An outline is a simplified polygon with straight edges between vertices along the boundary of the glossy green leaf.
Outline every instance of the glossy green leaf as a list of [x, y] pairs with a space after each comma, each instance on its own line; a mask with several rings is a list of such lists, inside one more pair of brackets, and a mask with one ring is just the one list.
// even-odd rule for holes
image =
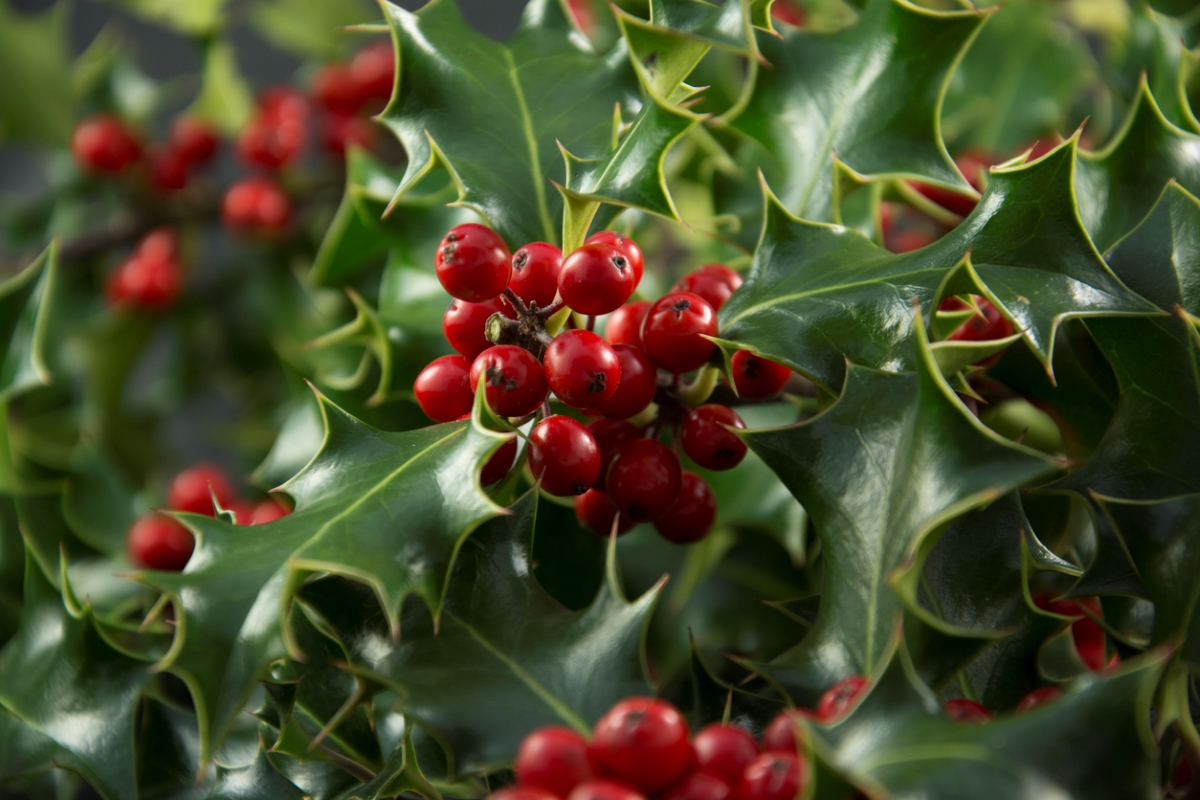
[[0, 400], [6, 401], [15, 394], [33, 387], [50, 383], [51, 377], [44, 353], [52, 306], [57, 265], [56, 252], [53, 246], [23, 271], [0, 284], [0, 344], [3, 348], [3, 360], [0, 364]]

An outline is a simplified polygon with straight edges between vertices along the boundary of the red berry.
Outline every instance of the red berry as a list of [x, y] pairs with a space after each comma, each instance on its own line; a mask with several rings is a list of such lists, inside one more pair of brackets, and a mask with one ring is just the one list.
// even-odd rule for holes
[[141, 517], [134, 522], [127, 534], [127, 550], [130, 561], [136, 565], [147, 568], [166, 571], [182, 571], [187, 564], [194, 549], [194, 538], [190, 531], [174, 519], [154, 512]]
[[729, 784], [710, 775], [697, 772], [689, 775], [673, 787], [663, 796], [665, 800], [726, 800], [731, 797], [732, 791]]
[[172, 509], [211, 516], [215, 515], [213, 501], [214, 497], [222, 508], [228, 507], [235, 499], [236, 495], [231, 481], [220, 467], [210, 463], [202, 463], [181, 472], [175, 476], [168, 488], [167, 497], [169, 505]]
[[714, 311], [718, 311], [742, 283], [742, 278], [738, 273], [721, 264], [709, 264], [681, 278], [673, 287], [673, 292], [688, 292], [700, 296], [710, 304]]
[[787, 709], [776, 716], [763, 733], [763, 749], [769, 751], [775, 751], [798, 752], [800, 746], [798, 740], [803, 734], [802, 719], [814, 717], [812, 713], [802, 709]]
[[759, 399], [777, 394], [789, 380], [792, 372], [788, 367], [763, 358], [746, 350], [738, 350], [731, 359], [731, 371], [735, 387], [739, 396], [748, 399]]
[[500, 297], [483, 303], [471, 303], [460, 300], [453, 300], [443, 317], [442, 326], [444, 335], [453, 348], [469, 359], [473, 359], [485, 350], [495, 345], [486, 336], [486, 322], [493, 314], [500, 313], [509, 318], [515, 319], [516, 314], [506, 300]]
[[612, 395], [597, 405], [596, 409], [606, 416], [615, 419], [627, 419], [637, 415], [653, 401], [658, 388], [657, 379], [658, 373], [656, 368], [641, 348], [628, 345], [617, 345], [612, 348], [620, 364], [620, 382]]
[[499, 234], [484, 225], [468, 223], [456, 227], [446, 234], [438, 248], [435, 258], [436, 273], [441, 284], [452, 297], [470, 302], [483, 302], [499, 296], [507, 288], [511, 272], [509, 250]]
[[978, 302], [979, 314], [974, 314], [946, 338], [951, 341], [990, 341], [1007, 337], [1013, 333], [1012, 324], [988, 300], [982, 300]]
[[717, 336], [718, 328], [716, 316], [711, 305], [697, 295], [684, 292], [667, 294], [657, 301], [649, 310], [643, 323], [642, 338], [644, 348], [655, 364], [668, 371], [679, 374], [692, 371], [704, 365], [716, 350], [716, 344], [703, 336]]
[[106, 298], [111, 305], [118, 306], [128, 305], [150, 310], [159, 310], [172, 304], [181, 292], [183, 279], [181, 268], [173, 258], [154, 258], [135, 254], [110, 275], [106, 284]]
[[190, 164], [201, 164], [212, 158], [217, 148], [217, 134], [211, 125], [198, 117], [184, 116], [176, 119], [171, 127], [170, 142], [174, 149]]
[[423, 369], [414, 382], [413, 389], [416, 401], [424, 413], [436, 422], [450, 422], [470, 413], [473, 405], [474, 396], [469, 379], [472, 363], [465, 356], [449, 355], [437, 358]]
[[599, 472], [601, 463], [600, 450], [588, 429], [575, 420], [565, 416], [555, 415], [546, 418], [533, 429], [529, 436], [529, 462], [531, 471], [535, 479], [540, 479], [542, 488], [550, 494], [557, 496], [574, 496], [581, 495], [591, 488]]
[[596, 408], [612, 397], [622, 379], [621, 362], [611, 346], [596, 334], [585, 330], [567, 330], [556, 336], [546, 349], [544, 357], [545, 373], [551, 389], [561, 401], [574, 408], [583, 409]]
[[1016, 708], [1016, 713], [1021, 714], [1026, 713], [1042, 706], [1053, 702], [1062, 696], [1063, 692], [1060, 688], [1051, 686], [1036, 689], [1027, 694], [1018, 704]]
[[868, 678], [859, 676], [853, 676], [837, 683], [825, 692], [820, 699], [816, 709], [817, 717], [821, 720], [830, 720], [842, 716], [856, 701], [869, 684]]
[[535, 303], [542, 309], [552, 305], [558, 290], [558, 279], [562, 261], [562, 250], [555, 245], [543, 242], [534, 242], [524, 246], [512, 255], [512, 270], [509, 286], [526, 304]]
[[626, 445], [641, 438], [641, 431], [629, 422], [612, 419], [600, 419], [589, 423], [588, 428], [600, 451], [601, 465], [600, 472], [594, 484], [594, 488], [604, 491], [606, 487], [606, 478], [607, 472], [613, 461]]
[[924, 230], [906, 230], [895, 233], [885, 239], [885, 246], [891, 253], [900, 254], [914, 252], [932, 244], [936, 239], [932, 232]]
[[610, 245], [596, 243], [585, 245], [567, 256], [562, 265], [559, 275], [559, 290], [564, 301], [571, 309], [581, 314], [592, 315], [606, 314], [614, 311], [630, 297], [636, 285], [635, 273], [626, 255], [619, 249]]
[[162, 226], [151, 231], [140, 240], [135, 250], [136, 257], [157, 261], [174, 260], [178, 254], [178, 237], [174, 230], [166, 226]]
[[957, 723], [964, 724], [982, 724], [992, 721], [993, 717], [985, 707], [977, 702], [962, 697], [945, 701], [943, 708], [944, 713], [951, 719]]
[[489, 800], [561, 800], [552, 794], [541, 788], [530, 786], [507, 786], [490, 794]]
[[378, 128], [368, 119], [360, 116], [343, 114], [330, 114], [324, 120], [322, 126], [322, 145], [328, 153], [338, 156], [344, 155], [351, 145], [370, 150], [375, 145]]
[[681, 427], [681, 439], [684, 452], [701, 467], [713, 470], [726, 470], [737, 466], [744, 458], [748, 449], [745, 443], [728, 428], [744, 429], [745, 425], [738, 414], [726, 406], [715, 404], [705, 404], [689, 412]]
[[943, 299], [939, 304], [938, 311], [947, 312], [967, 311], [971, 309], [970, 305], [960, 297], [952, 295]]
[[608, 318], [605, 327], [605, 337], [612, 345], [623, 344], [642, 348], [641, 328], [645, 317], [651, 305], [648, 301], [636, 301], [617, 308]]
[[320, 66], [313, 74], [311, 82], [311, 94], [315, 101], [326, 110], [339, 114], [348, 115], [356, 113], [363, 101], [359, 86], [347, 64], [333, 63]]
[[302, 122], [307, 121], [309, 114], [309, 105], [305, 96], [292, 87], [285, 85], [276, 85], [264, 90], [258, 99], [258, 108], [261, 117], [279, 120], [292, 120]]
[[523, 739], [513, 764], [513, 769], [517, 780], [521, 785], [542, 788], [559, 798], [566, 798], [576, 786], [592, 777], [593, 773], [590, 760], [588, 742], [577, 733], [562, 726], [547, 726], [533, 731]]
[[96, 113], [80, 121], [73, 134], [71, 144], [73, 154], [77, 162], [86, 169], [98, 172], [113, 173], [122, 171], [135, 163], [140, 158], [140, 147], [138, 141], [120, 119], [109, 113]]
[[771, 14], [774, 19], [784, 23], [798, 27], [804, 26], [807, 19], [807, 13], [805, 8], [799, 5], [793, 0], [777, 0], [771, 7]]
[[687, 723], [678, 710], [667, 702], [653, 698], [633, 697], [619, 702], [597, 722], [593, 735], [592, 751], [598, 765], [604, 772], [649, 794], [656, 794], [675, 784], [689, 768], [692, 756]]
[[1033, 597], [1035, 605], [1049, 612], [1065, 616], [1079, 617], [1071, 625], [1072, 639], [1082, 662], [1093, 671], [1100, 671], [1106, 666], [1106, 643], [1104, 629], [1092, 616], [1103, 619], [1102, 608], [1097, 598], [1070, 599], [1054, 600], [1043, 594], [1037, 594]]
[[728, 285], [731, 291], [735, 291], [743, 285], [744, 279], [741, 273], [723, 264], [717, 263], [709, 263], [700, 267], [697, 272], [715, 275]]
[[270, 169], [276, 169], [294, 160], [304, 147], [306, 136], [305, 122], [300, 118], [259, 114], [238, 135], [236, 146], [239, 157], [249, 166]]
[[[912, 185], [923, 195], [939, 205], [961, 216], [968, 216], [974, 209], [977, 201], [956, 191], [914, 181]], [[982, 191], [989, 166], [999, 163], [1000, 159], [990, 154], [970, 151], [961, 154], [955, 159], [956, 165], [970, 184], [978, 191]]]
[[745, 769], [737, 791], [738, 800], [794, 800], [803, 795], [810, 781], [810, 766], [807, 759], [793, 752], [767, 752], [758, 757]]
[[291, 203], [285, 192], [274, 182], [267, 178], [252, 177], [240, 180], [229, 187], [224, 196], [221, 210], [223, 222], [232, 230], [258, 233], [266, 235], [279, 233], [287, 228], [291, 217]]
[[520, 347], [512, 345], [493, 346], [477, 356], [472, 364], [470, 374], [470, 385], [475, 388], [482, 378], [485, 385], [485, 397], [492, 411], [503, 417], [520, 417], [534, 412], [546, 400], [549, 389], [543, 367], [532, 354]]
[[1194, 777], [1193, 769], [1190, 761], [1186, 754], [1181, 754], [1176, 762], [1172, 777], [1172, 786], [1177, 789], [1189, 786], [1193, 783]]
[[253, 525], [261, 525], [275, 521], [289, 515], [291, 511], [276, 499], [267, 499], [256, 504], [251, 511], [248, 524]]
[[374, 100], [387, 102], [392, 94], [396, 68], [396, 62], [391, 42], [380, 42], [361, 49], [352, 59], [349, 65], [350, 72], [357, 85], [360, 96], [366, 101]]
[[162, 192], [172, 192], [186, 187], [188, 175], [188, 162], [182, 154], [170, 146], [155, 145], [149, 148], [146, 154], [146, 167], [151, 185], [156, 189]]
[[634, 788], [613, 780], [598, 778], [594, 778], [578, 785], [568, 796], [567, 800], [647, 800], [644, 796]]
[[717, 502], [715, 496], [706, 481], [694, 473], [684, 471], [682, 477], [682, 487], [677, 501], [667, 513], [653, 522], [656, 530], [667, 540], [677, 544], [684, 544], [698, 541], [706, 536], [715, 521], [717, 509]]
[[626, 445], [611, 465], [606, 480], [607, 490], [612, 501], [623, 516], [634, 522], [652, 521], [665, 515], [675, 503], [682, 489], [682, 472], [678, 457], [660, 442], [648, 439], [640, 439]]
[[697, 772], [712, 776], [730, 786], [737, 785], [745, 768], [759, 755], [759, 749], [753, 737], [742, 728], [728, 725], [710, 724], [701, 729], [693, 739], [693, 748]]
[[[617, 517], [617, 510], [605, 492], [593, 488], [581, 495], [575, 497], [574, 504], [576, 518], [580, 525], [589, 528], [598, 535], [607, 537], [612, 533], [613, 522]], [[634, 525], [633, 521], [625, 517], [621, 517], [617, 529], [618, 536], [630, 530]]]
[[634, 272], [634, 288], [640, 283], [644, 273], [644, 261], [643, 254], [638, 245], [633, 240], [618, 232], [610, 230], [605, 230], [592, 235], [586, 239], [585, 244], [603, 244], [615, 247], [625, 255]]
[[222, 508], [223, 511], [232, 512], [234, 516], [234, 524], [241, 526], [249, 526], [255, 523], [253, 519], [256, 505], [250, 501], [235, 500], [227, 507]]
[[515, 460], [517, 452], [517, 440], [513, 438], [503, 444], [490, 458], [481, 471], [480, 486], [489, 486], [496, 483], [507, 475]]

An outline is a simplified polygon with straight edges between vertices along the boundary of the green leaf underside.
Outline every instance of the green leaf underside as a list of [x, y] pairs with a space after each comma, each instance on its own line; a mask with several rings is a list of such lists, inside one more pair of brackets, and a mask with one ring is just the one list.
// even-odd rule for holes
[[747, 432], [745, 441], [776, 472], [809, 513], [824, 548], [824, 587], [817, 624], [799, 645], [759, 668], [797, 701], [813, 701], [830, 683], [853, 674], [870, 674], [879, 663], [902, 603], [887, 581], [921, 539], [937, 525], [973, 507], [982, 506], [1053, 468], [1045, 457], [1000, 439], [968, 414], [941, 379], [927, 351], [917, 362], [916, 373], [889, 373], [850, 365], [840, 399], [822, 415], [794, 426]]
[[460, 201], [478, 210], [515, 248], [532, 240], [558, 241], [562, 202], [550, 182], [566, 180], [559, 144], [581, 157], [593, 157], [611, 150], [613, 106], [637, 107], [637, 81], [621, 47], [602, 57], [584, 51], [569, 38], [572, 29], [554, 0], [535, 0], [527, 7], [518, 32], [503, 45], [486, 38], [464, 21], [451, 0], [435, 0], [414, 14], [390, 4], [383, 5], [399, 51], [399, 80], [395, 94], [380, 120], [398, 136], [410, 159], [398, 192], [406, 191], [438, 160], [452, 171], [461, 189]]
[[831, 391], [841, 384], [846, 359], [855, 364], [894, 371], [912, 369], [913, 305], [919, 305], [923, 318], [929, 318], [937, 294], [976, 291], [977, 283], [1014, 323], [1043, 363], [1050, 364], [1055, 330], [1064, 318], [1083, 315], [1158, 313], [1153, 305], [1130, 291], [1115, 277], [1093, 247], [1075, 215], [1071, 179], [1074, 145], [1072, 141], [1029, 165], [993, 173], [982, 201], [960, 226], [933, 245], [911, 253], [892, 255], [853, 230], [797, 220], [768, 192], [765, 227], [747, 281], [721, 310], [721, 337], [778, 358]]
[[199, 536], [196, 550], [184, 574], [147, 573], [142, 581], [171, 594], [178, 610], [177, 639], [164, 664], [186, 681], [195, 698], [204, 754], [210, 754], [269, 662], [285, 653], [280, 614], [287, 614], [293, 589], [308, 571], [339, 573], [369, 585], [383, 607], [392, 636], [399, 635], [399, 611], [406, 595], [417, 594], [433, 610], [439, 609], [447, 575], [461, 542], [477, 525], [499, 512], [478, 487], [476, 470], [503, 438], [467, 423], [455, 423], [404, 433], [387, 433], [368, 427], [320, 397], [326, 424], [325, 444], [309, 466], [282, 488], [296, 500], [296, 511], [285, 519], [251, 530], [206, 517], [188, 515], [182, 518]]
[[945, 86], [954, 64], [987, 17], [975, 12], [937, 13], [893, 0], [871, 0], [853, 27], [831, 34], [816, 34], [789, 28], [779, 40], [763, 32], [758, 35], [761, 52], [772, 68], [760, 70], [750, 103], [732, 125], [755, 143], [755, 159], [786, 208], [800, 217], [813, 220], [831, 220], [834, 157], [862, 176], [906, 174], [960, 186], [963, 180], [948, 157], [938, 131], [938, 117]]

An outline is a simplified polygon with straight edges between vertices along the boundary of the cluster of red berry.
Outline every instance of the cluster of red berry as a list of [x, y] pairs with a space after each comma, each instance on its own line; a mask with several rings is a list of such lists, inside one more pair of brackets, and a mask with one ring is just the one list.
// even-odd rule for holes
[[162, 192], [171, 192], [184, 188], [192, 171], [210, 160], [216, 152], [217, 138], [215, 131], [205, 122], [197, 118], [184, 116], [174, 120], [168, 140], [145, 148], [131, 128], [115, 115], [101, 111], [87, 117], [78, 124], [72, 136], [72, 151], [78, 163], [90, 172], [111, 175], [123, 174], [141, 164], [144, 177], [151, 187]]
[[[217, 507], [234, 512], [238, 525], [258, 525], [276, 521], [291, 512], [280, 499], [273, 497], [254, 502], [239, 498], [235, 485], [221, 467], [208, 463], [202, 463], [181, 472], [174, 477], [167, 490], [167, 502], [170, 510], [215, 516]], [[190, 531], [173, 518], [157, 512], [150, 512], [136, 520], [127, 533], [127, 551], [131, 562], [137, 566], [166, 571], [181, 571], [187, 564], [194, 548], [194, 540]]]
[[[440, 243], [435, 264], [440, 283], [454, 299], [442, 320], [445, 337], [459, 354], [437, 358], [415, 379], [414, 394], [423, 411], [436, 422], [459, 420], [469, 414], [480, 380], [489, 406], [496, 414], [522, 423], [540, 412], [543, 417], [528, 436], [530, 469], [544, 491], [557, 496], [574, 496], [579, 521], [601, 534], [620, 533], [641, 522], [653, 522], [664, 537], [680, 544], [704, 537], [716, 516], [716, 500], [703, 477], [683, 470], [678, 453], [658, 440], [666, 432], [698, 466], [713, 470], [729, 469], [741, 462], [748, 448], [731, 429], [746, 427], [736, 412], [716, 403], [689, 408], [681, 402], [681, 375], [706, 367], [716, 355], [717, 311], [741, 284], [741, 275], [721, 264], [709, 264], [681, 279], [668, 294], [654, 302], [629, 301], [643, 276], [643, 253], [634, 241], [614, 231], [600, 231], [564, 258], [560, 248], [544, 242], [529, 243], [511, 254], [502, 237], [486, 226], [466, 223], [451, 230]], [[757, 399], [778, 393], [792, 373], [785, 367], [741, 351], [733, 359], [733, 381], [740, 396]], [[515, 440], [496, 453], [483, 470], [483, 485], [505, 476], [516, 458]], [[564, 308], [588, 318], [577, 328], [569, 315], [566, 328], [552, 338], [544, 326]], [[549, 393], [567, 406], [597, 419], [586, 426], [569, 416], [549, 414]], [[632, 423], [654, 402], [658, 412], [641, 427]], [[596, 316], [609, 315], [603, 338], [592, 331]]]
[[172, 304], [181, 291], [183, 280], [183, 270], [179, 260], [179, 248], [178, 237], [172, 229], [163, 227], [152, 231], [141, 239], [130, 256], [115, 270], [109, 275], [106, 285], [106, 296], [110, 304], [117, 307], [132, 306], [148, 309], [160, 309]]

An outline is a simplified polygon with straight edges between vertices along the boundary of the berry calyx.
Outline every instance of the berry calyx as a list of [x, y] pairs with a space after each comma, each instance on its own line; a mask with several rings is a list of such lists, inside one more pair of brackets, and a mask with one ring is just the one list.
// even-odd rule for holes
[[476, 223], [468, 223], [454, 227], [442, 240], [435, 255], [435, 268], [439, 282], [450, 295], [458, 299], [476, 303], [490, 300], [502, 294], [508, 285], [511, 273], [510, 256], [508, 249], [500, 235], [490, 228]]
[[473, 405], [474, 396], [469, 378], [472, 362], [462, 355], [450, 355], [437, 358], [424, 368], [415, 380], [413, 389], [415, 398], [422, 411], [435, 422], [450, 422], [469, 414]]
[[678, 499], [672, 508], [663, 516], [654, 521], [655, 528], [663, 538], [677, 544], [685, 544], [701, 540], [707, 535], [715, 520], [717, 511], [717, 501], [712, 489], [704, 479], [694, 473], [685, 471], [682, 475], [682, 486]]
[[684, 276], [676, 282], [672, 291], [696, 294], [706, 300], [712, 307], [714, 311], [718, 311], [742, 283], [743, 279], [737, 272], [720, 264], [708, 264], [695, 271]]
[[664, 800], [726, 800], [732, 796], [732, 790], [729, 784], [710, 775], [696, 772], [687, 776], [679, 783], [673, 787], [663, 796]]
[[221, 209], [222, 218], [226, 226], [235, 232], [241, 232], [271, 235], [280, 233], [288, 227], [291, 216], [291, 203], [285, 192], [273, 181], [267, 178], [251, 177], [239, 181], [230, 186], [223, 198]]
[[541, 309], [552, 305], [558, 290], [558, 279], [563, 257], [561, 249], [554, 245], [544, 242], [535, 242], [523, 246], [514, 253], [511, 260], [512, 271], [509, 286], [526, 304], [536, 303]]
[[512, 319], [516, 318], [515, 312], [504, 298], [497, 298], [481, 303], [472, 303], [460, 300], [453, 300], [443, 317], [442, 326], [444, 335], [453, 348], [467, 358], [473, 359], [485, 350], [495, 345], [486, 337], [486, 322], [493, 314], [498, 313]]
[[112, 114], [96, 113], [82, 120], [73, 132], [71, 146], [76, 161], [86, 170], [104, 173], [118, 173], [133, 165], [140, 158], [141, 150], [138, 141], [122, 121]]
[[[613, 523], [618, 517], [618, 512], [605, 492], [593, 488], [575, 498], [574, 505], [576, 518], [580, 525], [590, 529], [599, 536], [607, 537], [612, 533]], [[630, 530], [634, 525], [633, 521], [621, 516], [616, 532], [618, 536]]]
[[695, 370], [707, 363], [716, 349], [716, 344], [703, 336], [717, 336], [718, 328], [716, 316], [711, 305], [699, 296], [685, 292], [667, 294], [652, 305], [643, 321], [642, 340], [644, 348], [654, 363], [667, 371], [680, 374]]
[[748, 399], [759, 399], [772, 396], [781, 391], [793, 373], [788, 367], [763, 358], [746, 350], [738, 350], [731, 358], [731, 371], [735, 388], [739, 396]]
[[141, 517], [134, 522], [127, 534], [127, 554], [132, 563], [141, 567], [165, 571], [182, 571], [188, 562], [195, 546], [194, 538], [190, 531], [174, 519], [157, 513], [150, 513]]
[[1063, 695], [1063, 691], [1058, 687], [1051, 686], [1033, 690], [1023, 697], [1016, 707], [1016, 714], [1022, 714], [1027, 713], [1040, 707], [1052, 703]]
[[647, 800], [644, 796], [634, 788], [613, 780], [596, 778], [580, 784], [568, 796], [567, 800]]
[[815, 716], [810, 712], [802, 709], [787, 709], [775, 717], [765, 730], [763, 736], [763, 749], [769, 751], [799, 752], [799, 740], [803, 735], [802, 719]]
[[189, 165], [197, 165], [207, 162], [215, 155], [218, 143], [217, 134], [213, 127], [200, 118], [192, 116], [181, 116], [174, 121], [171, 128], [169, 141], [174, 150], [180, 154]]
[[350, 73], [358, 87], [358, 92], [364, 103], [368, 103], [373, 100], [387, 102], [392, 94], [396, 68], [396, 59], [390, 42], [380, 42], [360, 49], [351, 60], [349, 66]]
[[811, 770], [808, 760], [793, 752], [768, 752], [757, 757], [745, 770], [737, 790], [738, 800], [793, 800], [803, 795], [810, 781]]
[[658, 386], [657, 380], [658, 372], [654, 365], [641, 348], [628, 345], [614, 345], [613, 349], [620, 366], [620, 382], [611, 396], [597, 404], [595, 408], [607, 417], [614, 419], [628, 419], [635, 416], [645, 409], [654, 399]]
[[745, 769], [759, 754], [758, 746], [753, 737], [742, 728], [728, 725], [710, 724], [701, 729], [693, 738], [696, 772], [712, 776], [729, 786], [737, 786]]
[[823, 694], [819, 701], [816, 710], [817, 716], [822, 722], [838, 718], [848, 711], [868, 686], [869, 682], [867, 678], [860, 676], [855, 676], [845, 679], [835, 684]]
[[311, 82], [311, 93], [314, 100], [322, 107], [328, 111], [339, 114], [355, 114], [363, 102], [360, 87], [348, 65], [339, 63], [324, 64], [314, 72]]
[[547, 347], [544, 356], [545, 373], [551, 389], [560, 400], [573, 408], [590, 409], [598, 407], [614, 395], [622, 379], [621, 362], [611, 346], [596, 334], [585, 330], [566, 330], [555, 337]]
[[982, 724], [992, 721], [993, 717], [986, 707], [977, 702], [963, 698], [957, 698], [946, 701], [943, 706], [943, 710], [947, 717], [960, 724]]
[[513, 768], [516, 777], [521, 785], [542, 788], [559, 798], [566, 798], [575, 787], [593, 776], [588, 744], [577, 732], [561, 726], [547, 726], [533, 731], [523, 739], [514, 761]]
[[634, 272], [634, 289], [641, 282], [644, 272], [644, 258], [640, 247], [630, 238], [618, 232], [610, 230], [605, 230], [592, 235], [585, 240], [585, 244], [601, 244], [613, 246], [624, 254]]
[[593, 735], [592, 751], [599, 767], [606, 773], [648, 794], [656, 794], [670, 787], [683, 777], [691, 762], [688, 725], [678, 710], [669, 703], [654, 698], [634, 697], [619, 702], [597, 722]]
[[629, 260], [621, 250], [611, 245], [599, 243], [586, 244], [566, 257], [559, 272], [559, 291], [564, 302], [573, 310], [581, 314], [596, 315], [607, 314], [616, 310], [632, 295], [637, 281]]
[[626, 445], [612, 463], [606, 478], [607, 490], [612, 501], [623, 516], [636, 523], [656, 520], [666, 514], [676, 502], [682, 488], [682, 472], [678, 458], [672, 451], [660, 442], [648, 439], [640, 439]]
[[681, 427], [681, 441], [685, 453], [700, 466], [712, 470], [726, 470], [737, 466], [744, 458], [747, 452], [747, 445], [728, 428], [744, 429], [745, 425], [739, 415], [727, 406], [716, 404], [705, 404], [689, 412]]
[[599, 472], [601, 461], [600, 450], [588, 429], [573, 419], [558, 414], [546, 418], [533, 429], [529, 436], [529, 465], [535, 480], [540, 480], [542, 489], [555, 496], [575, 496], [584, 494], [593, 484]]
[[223, 470], [214, 464], [202, 463], [178, 473], [168, 487], [167, 498], [169, 506], [174, 510], [215, 516], [214, 499], [223, 508], [227, 507], [235, 500], [236, 496], [232, 483]]
[[607, 320], [604, 331], [605, 339], [614, 345], [621, 344], [642, 348], [641, 328], [645, 317], [651, 305], [649, 301], [638, 300], [621, 306], [611, 313]]
[[485, 387], [485, 397], [492, 411], [503, 417], [521, 417], [534, 412], [546, 400], [549, 390], [544, 369], [532, 354], [520, 347], [512, 345], [500, 345], [489, 348], [475, 358], [470, 371], [470, 385], [475, 388], [482, 379]]
[[600, 451], [601, 469], [593, 488], [604, 491], [606, 487], [606, 474], [612, 463], [626, 445], [641, 438], [641, 431], [635, 426], [627, 421], [612, 419], [601, 419], [589, 423], [588, 428]]

